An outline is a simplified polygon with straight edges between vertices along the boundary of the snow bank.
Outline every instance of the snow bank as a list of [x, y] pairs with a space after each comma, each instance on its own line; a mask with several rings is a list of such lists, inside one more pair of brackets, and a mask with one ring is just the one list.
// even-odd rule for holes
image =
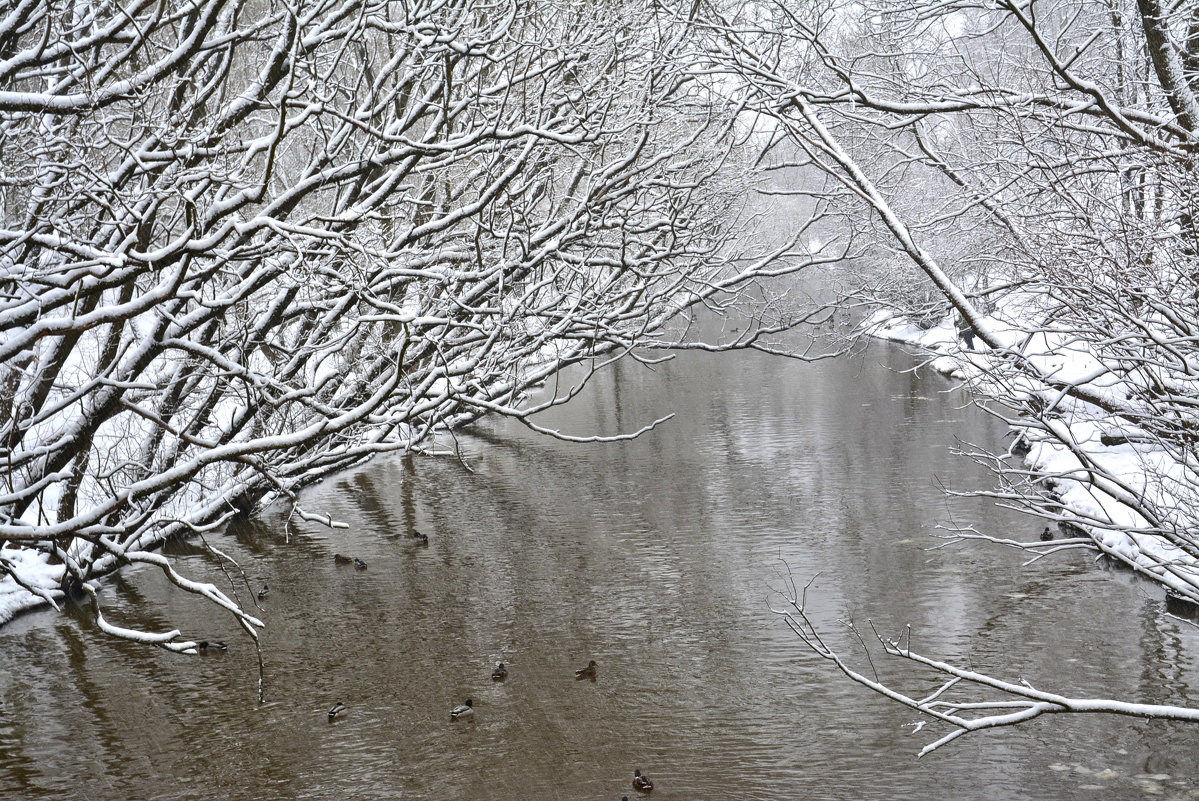
[[[1174, 511], [1172, 519], [1157, 522], [1161, 528], [1192, 532], [1199, 526], [1193, 506], [1180, 499], [1193, 496], [1193, 477], [1185, 474], [1183, 468], [1153, 443], [1103, 441], [1104, 434], [1128, 433], [1128, 424], [1116, 425], [1088, 404], [1055, 398], [1054, 410], [1062, 417], [1046, 421], [1060, 438], [1073, 442], [1078, 452], [1100, 469], [1087, 471], [1077, 453], [1054, 439], [1031, 440], [1024, 461], [1031, 470], [1051, 481], [1062, 506], [1061, 517], [1066, 523], [1081, 527], [1100, 548], [1154, 575], [1161, 583], [1188, 598], [1199, 599], [1199, 563], [1159, 534], [1148, 533], [1151, 525], [1121, 498], [1150, 497], [1158, 508]], [[1020, 350], [1041, 370], [1063, 379], [1120, 392], [1120, 382], [1081, 343], [1067, 336], [1041, 332], [1031, 335], [1014, 321], [1019, 318], [1036, 319], [1026, 299], [1016, 298], [985, 319], [990, 329], [1004, 345]], [[929, 354], [931, 368], [980, 388], [996, 391], [988, 346], [976, 340], [976, 349], [968, 350], [960, 340], [952, 314], [933, 327], [925, 330], [890, 312], [881, 310], [866, 322], [866, 332], [873, 337], [914, 346]], [[1032, 394], [1044, 388], [1008, 382], [1001, 389], [1010, 394]]]
[[[56, 600], [64, 595], [58, 587], [65, 569], [63, 565], [48, 565], [48, 555], [29, 548], [12, 547], [7, 543], [0, 547], [0, 562], [7, 574], [0, 581], [0, 625], [4, 624], [23, 611], [47, 603], [57, 606]], [[18, 584], [13, 577], [13, 573], [20, 575], [25, 586]]]

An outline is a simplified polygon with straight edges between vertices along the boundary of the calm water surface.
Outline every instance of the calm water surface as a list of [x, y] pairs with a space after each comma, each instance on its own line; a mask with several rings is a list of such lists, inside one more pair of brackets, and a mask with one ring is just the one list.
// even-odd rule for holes
[[[461, 458], [382, 459], [310, 490], [304, 504], [350, 524], [333, 531], [271, 515], [212, 541], [239, 560], [252, 587], [271, 585], [263, 605], [267, 704], [256, 704], [256, 661], [250, 642], [209, 606], [170, 592], [155, 572], [141, 569], [109, 583], [105, 596], [113, 620], [146, 620], [231, 644], [228, 653], [188, 659], [97, 636], [83, 612], [31, 614], [0, 630], [0, 798], [173, 799], [621, 799], [639, 767], [656, 781], [655, 799], [1052, 799], [1199, 798], [1199, 728], [1103, 718], [1044, 719], [1024, 727], [974, 735], [922, 760], [915, 759], [930, 730], [912, 734], [913, 715], [847, 682], [806, 650], [772, 610], [787, 571], [802, 583], [818, 573], [810, 604], [833, 641], [849, 648], [841, 620], [898, 632], [910, 622], [918, 650], [1075, 694], [1111, 693], [1151, 702], [1198, 703], [1197, 632], [1165, 617], [1156, 591], [1075, 555], [1022, 568], [1018, 556], [978, 544], [933, 550], [936, 523], [974, 524], [997, 535], [1031, 538], [1039, 526], [978, 499], [947, 499], [942, 490], [989, 487], [988, 475], [949, 451], [960, 442], [1000, 444], [1006, 432], [936, 374], [912, 375], [907, 355], [883, 346], [860, 358], [804, 365], [749, 355], [684, 357], [651, 370], [629, 363], [602, 377], [577, 402], [540, 420], [575, 435], [632, 430], [672, 410], [676, 418], [639, 440], [617, 444], [569, 444], [536, 435], [509, 421], [489, 421], [458, 437]], [[229, 582], [193, 544], [173, 550], [190, 574]], [[573, 671], [593, 658], [600, 664], [598, 682], [575, 681]], [[478, 713], [451, 724], [449, 710], [470, 696]], [[363, 558], [366, 572], [334, 564], [334, 552]], [[501, 658], [511, 668], [506, 683], [489, 681], [490, 668]], [[330, 725], [324, 712], [340, 700], [349, 713]], [[425, 549], [406, 537], [414, 526], [430, 535]], [[875, 660], [883, 674], [902, 681], [901, 668]]]

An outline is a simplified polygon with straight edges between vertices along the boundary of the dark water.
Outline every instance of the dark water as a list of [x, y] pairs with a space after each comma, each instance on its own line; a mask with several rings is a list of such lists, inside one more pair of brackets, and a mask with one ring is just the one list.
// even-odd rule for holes
[[[308, 492], [304, 504], [350, 524], [335, 532], [273, 515], [212, 541], [242, 564], [255, 590], [265, 581], [266, 705], [256, 704], [256, 662], [250, 642], [210, 607], [169, 591], [153, 570], [126, 574], [105, 591], [114, 621], [146, 620], [231, 644], [227, 654], [188, 659], [97, 636], [82, 613], [29, 615], [0, 631], [0, 798], [621, 799], [638, 767], [656, 780], [655, 799], [1071, 799], [1199, 796], [1199, 728], [1097, 717], [1056, 718], [968, 737], [922, 761], [914, 757], [931, 732], [910, 733], [915, 715], [852, 685], [808, 652], [772, 610], [786, 570], [802, 583], [819, 572], [809, 601], [833, 643], [850, 648], [842, 619], [896, 633], [910, 622], [917, 650], [1080, 696], [1103, 693], [1152, 702], [1199, 703], [1198, 632], [1163, 617], [1158, 594], [1079, 555], [1022, 567], [1017, 555], [977, 544], [930, 551], [937, 522], [977, 525], [994, 534], [1029, 537], [1039, 526], [978, 499], [947, 499], [942, 490], [988, 487], [987, 475], [949, 450], [960, 441], [999, 444], [1005, 432], [937, 375], [902, 372], [912, 361], [897, 349], [875, 348], [863, 358], [805, 365], [751, 356], [690, 356], [650, 369], [630, 363], [599, 379], [573, 406], [544, 417], [541, 423], [579, 435], [631, 430], [674, 410], [674, 420], [635, 442], [569, 445], [496, 420], [458, 437], [462, 458], [383, 459]], [[187, 572], [228, 583], [193, 546], [174, 549]], [[477, 714], [451, 723], [449, 710], [471, 696]], [[335, 551], [366, 560], [366, 572], [334, 564]], [[600, 664], [596, 683], [572, 677], [591, 658]], [[488, 680], [499, 658], [511, 668], [506, 683]], [[431, 537], [425, 549], [405, 537], [414, 525]], [[331, 725], [324, 712], [338, 700], [349, 708]], [[903, 670], [876, 659], [882, 674], [902, 681]]]

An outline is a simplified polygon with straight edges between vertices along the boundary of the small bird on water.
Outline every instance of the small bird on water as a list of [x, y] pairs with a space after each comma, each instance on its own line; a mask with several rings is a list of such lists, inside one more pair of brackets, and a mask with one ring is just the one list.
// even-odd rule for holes
[[197, 650], [206, 651], [210, 649], [223, 651], [228, 649], [226, 643], [219, 641], [209, 641], [201, 640], [196, 643]]
[[597, 663], [591, 659], [586, 667], [575, 670], [575, 677], [577, 680], [588, 679], [595, 681], [597, 677]]
[[258, 600], [264, 600], [267, 596], [269, 592], [269, 585], [264, 584], [263, 588], [257, 593]]
[[333, 705], [328, 712], [328, 719], [332, 721], [345, 711], [346, 707], [342, 702], [338, 702]]
[[428, 545], [428, 536], [414, 529], [412, 532], [411, 537], [416, 540], [418, 545]]
[[491, 675], [492, 680], [497, 681], [503, 681], [508, 676], [508, 671], [503, 662], [502, 661], [497, 663], [497, 665]]
[[354, 565], [357, 570], [367, 570], [367, 564], [362, 560], [358, 558], [354, 558], [353, 561]]
[[1041, 541], [1049, 541], [1053, 539], [1053, 535], [1049, 527], [1045, 527], [1043, 531], [1040, 536]]
[[472, 700], [468, 698], [463, 705], [458, 706], [453, 709], [450, 714], [451, 720], [455, 720], [464, 717], [472, 715], [474, 712], [472, 704]]
[[653, 788], [653, 782], [647, 776], [643, 775], [639, 769], [635, 769], [633, 784], [634, 789], [640, 792], [647, 793], [651, 792]]
[[337, 553], [339, 554], [334, 554], [334, 560], [336, 564], [340, 564], [345, 565], [349, 564], [353, 562], [353, 558]]

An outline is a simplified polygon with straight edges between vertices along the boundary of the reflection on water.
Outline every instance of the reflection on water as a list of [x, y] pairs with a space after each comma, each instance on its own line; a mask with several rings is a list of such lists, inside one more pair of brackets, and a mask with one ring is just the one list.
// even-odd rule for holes
[[[654, 799], [971, 798], [981, 799], [1199, 797], [1199, 729], [1148, 722], [1073, 718], [973, 736], [923, 761], [914, 759], [929, 730], [911, 735], [912, 715], [846, 682], [804, 649], [770, 609], [786, 571], [802, 582], [818, 573], [811, 605], [839, 643], [841, 619], [871, 620], [886, 633], [910, 623], [918, 649], [1077, 695], [1109, 692], [1148, 701], [1197, 703], [1196, 632], [1161, 616], [1162, 601], [1146, 587], [1075, 556], [1022, 568], [1016, 555], [972, 545], [931, 551], [935, 523], [975, 524], [1000, 535], [1032, 537], [1037, 525], [977, 499], [947, 499], [942, 490], [987, 486], [987, 476], [948, 450], [962, 441], [998, 444], [1005, 432], [937, 376], [902, 371], [911, 361], [897, 350], [877, 349], [861, 359], [802, 365], [752, 356], [689, 356], [653, 369], [624, 364], [543, 424], [579, 435], [632, 430], [672, 410], [676, 419], [639, 440], [617, 444], [567, 444], [494, 420], [457, 439], [463, 458], [384, 459], [311, 490], [304, 502], [351, 525], [334, 531], [268, 517], [213, 542], [240, 560], [251, 588], [271, 584], [264, 607], [268, 704], [256, 705], [256, 661], [248, 641], [208, 606], [170, 591], [154, 571], [129, 572], [105, 591], [115, 620], [133, 614], [231, 644], [228, 652], [190, 659], [108, 640], [93, 633], [84, 615], [33, 614], [0, 631], [0, 798], [240, 798], [620, 799], [638, 767], [655, 780]], [[228, 581], [186, 543], [175, 552], [190, 573]], [[477, 713], [452, 723], [448, 712], [469, 697]], [[575, 681], [574, 669], [597, 661], [598, 681]], [[334, 552], [361, 558], [367, 570], [334, 563]], [[489, 679], [499, 659], [510, 668], [506, 682]], [[339, 700], [349, 709], [331, 724], [326, 713]], [[423, 548], [408, 536], [414, 527], [430, 535]]]

